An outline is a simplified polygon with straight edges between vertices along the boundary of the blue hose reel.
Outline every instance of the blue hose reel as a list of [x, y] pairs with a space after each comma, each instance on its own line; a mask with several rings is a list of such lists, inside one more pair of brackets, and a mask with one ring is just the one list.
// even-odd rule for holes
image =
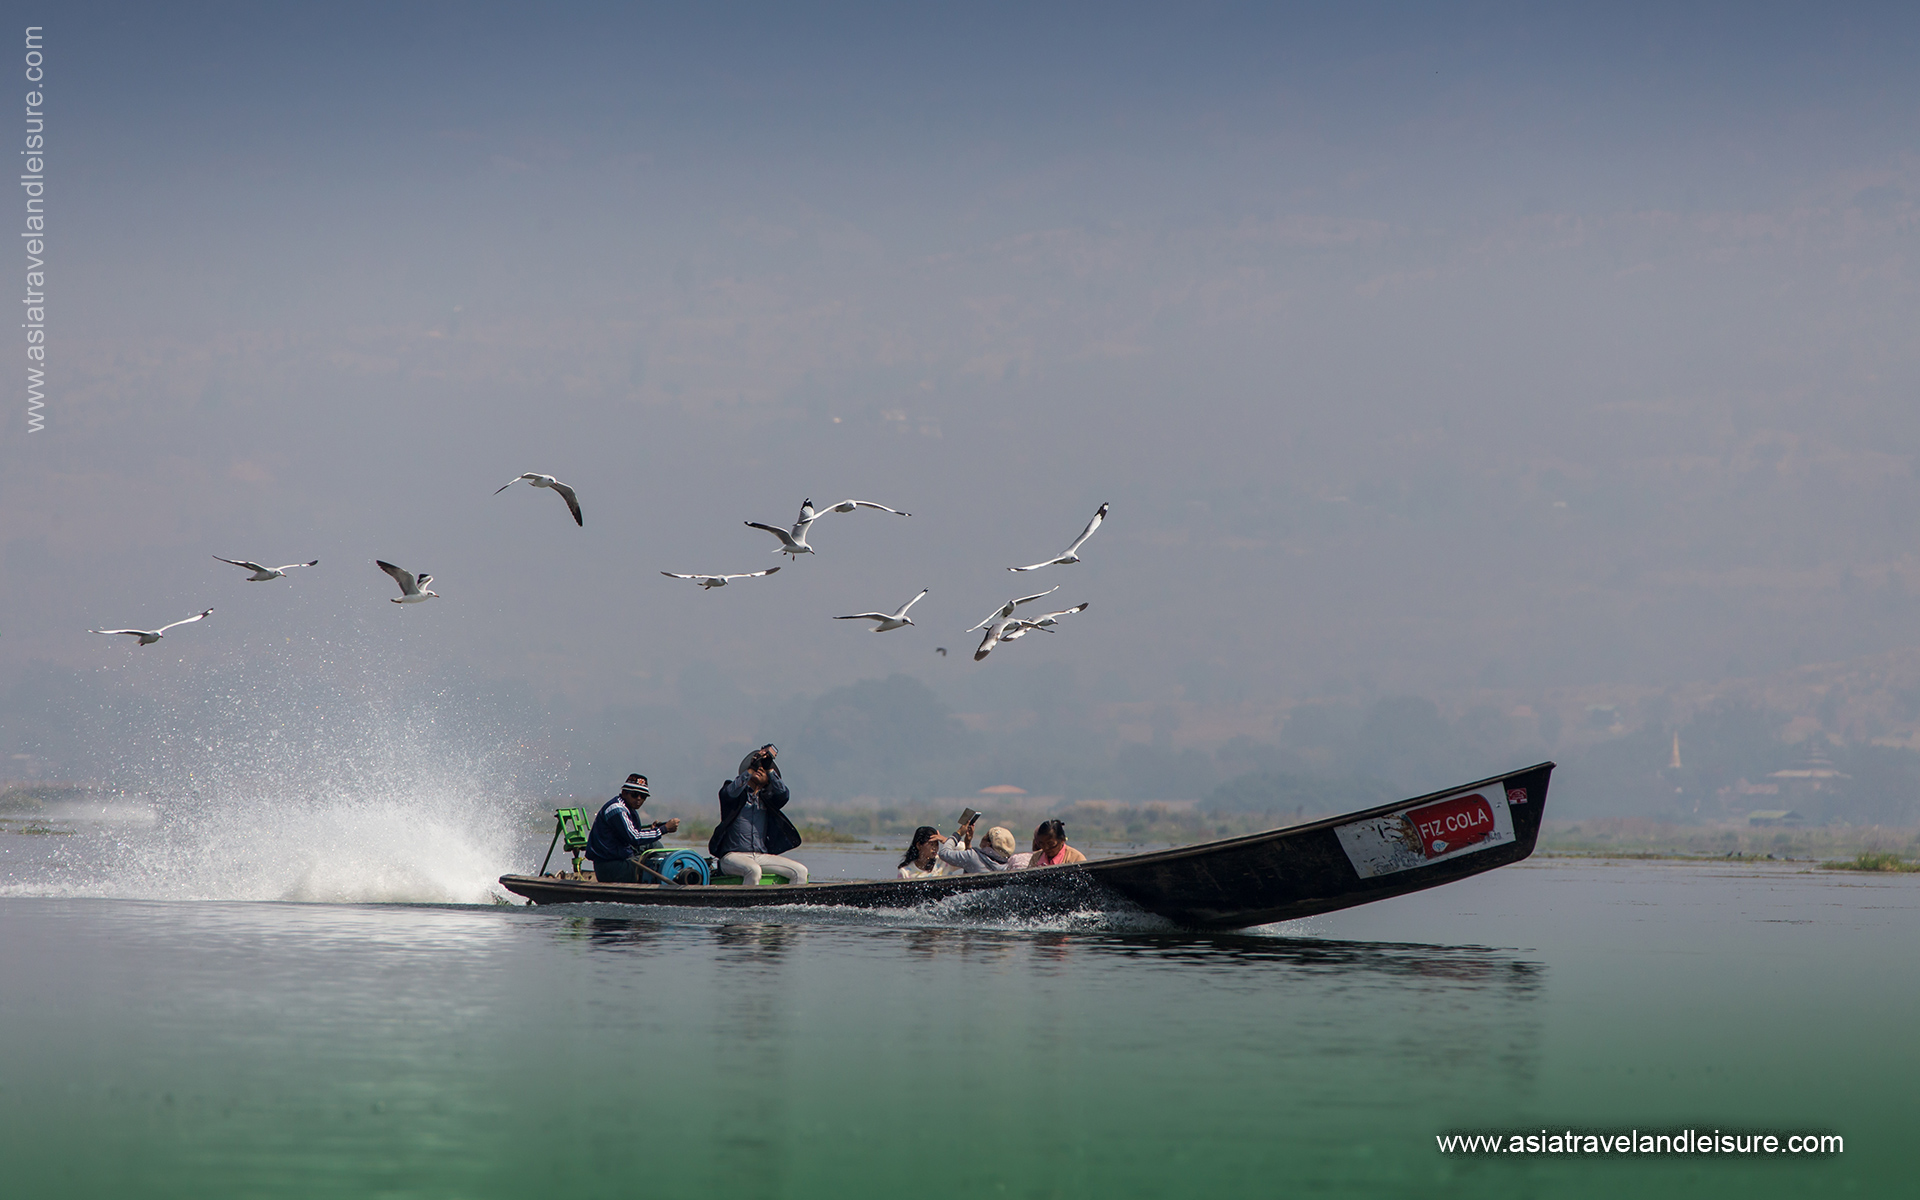
[[[643, 864], [663, 879], [673, 884], [704, 885], [710, 882], [710, 873], [706, 857], [687, 848], [670, 851], [648, 851], [642, 857]], [[643, 879], [643, 882], [660, 882], [652, 879]]]

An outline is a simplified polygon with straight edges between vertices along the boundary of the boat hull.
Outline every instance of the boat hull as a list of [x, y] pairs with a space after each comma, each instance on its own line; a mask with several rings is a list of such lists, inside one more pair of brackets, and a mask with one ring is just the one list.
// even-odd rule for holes
[[946, 903], [962, 911], [975, 904], [1001, 915], [1044, 915], [1078, 911], [1139, 909], [1191, 928], [1232, 929], [1310, 916], [1442, 885], [1524, 859], [1535, 849], [1553, 763], [1549, 762], [1442, 792], [1283, 829], [1170, 850], [1118, 856], [1068, 866], [923, 879], [771, 886], [755, 888], [608, 883], [548, 876], [502, 875], [501, 886], [535, 904], [610, 903], [725, 909], [800, 905], [894, 910]]

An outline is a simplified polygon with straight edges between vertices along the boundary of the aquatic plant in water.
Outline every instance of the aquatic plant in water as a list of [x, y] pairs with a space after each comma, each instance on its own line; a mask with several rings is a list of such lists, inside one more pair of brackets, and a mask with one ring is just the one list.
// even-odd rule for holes
[[1860, 852], [1853, 861], [1835, 861], [1822, 864], [1825, 869], [1873, 872], [1920, 872], [1920, 863], [1903, 859], [1896, 854], [1881, 852]]

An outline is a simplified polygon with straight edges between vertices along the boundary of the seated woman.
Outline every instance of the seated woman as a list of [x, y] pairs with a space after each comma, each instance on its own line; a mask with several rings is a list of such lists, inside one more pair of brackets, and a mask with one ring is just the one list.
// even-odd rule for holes
[[938, 852], [942, 843], [946, 840], [935, 827], [923, 826], [915, 830], [910, 845], [898, 866], [897, 877], [901, 879], [910, 879], [931, 877], [952, 873], [954, 868], [938, 859]]
[[1043, 822], [1036, 830], [1033, 841], [1033, 851], [1027, 864], [1031, 868], [1086, 862], [1086, 856], [1076, 848], [1068, 846], [1064, 823], [1057, 818]]
[[978, 847], [971, 846], [973, 829], [971, 825], [961, 828], [959, 843], [950, 842], [940, 847], [937, 853], [941, 862], [968, 874], [1012, 870], [1010, 862], [1015, 846], [1013, 835], [1003, 827], [991, 827], [982, 838]]

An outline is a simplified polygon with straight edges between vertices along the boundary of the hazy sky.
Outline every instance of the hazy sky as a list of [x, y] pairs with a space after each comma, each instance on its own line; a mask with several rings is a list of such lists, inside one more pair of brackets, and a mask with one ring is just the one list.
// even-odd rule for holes
[[[195, 668], [433, 674], [450, 664], [544, 704], [672, 703], [712, 673], [756, 696], [808, 693], [901, 670], [970, 712], [1028, 705], [1035, 673], [1066, 670], [1105, 701], [1255, 707], [1313, 694], [1677, 683], [1881, 650], [1920, 639], [1916, 232], [1920, 227], [1920, 15], [1909, 7], [1433, 6], [683, 6], [12, 6], [13, 27], [46, 26], [52, 395], [44, 433], [26, 434], [22, 343], [0, 435], [0, 672], [36, 663], [164, 694]], [[777, 561], [746, 520], [789, 522], [802, 499], [871, 498], [915, 513], [823, 518], [814, 559], [708, 595], [659, 571], [754, 571]], [[1031, 580], [1092, 607], [1067, 630], [970, 662], [967, 627]], [[1113, 513], [1078, 565], [1014, 577], [1003, 568], [1058, 553], [1104, 500]], [[433, 572], [444, 599], [401, 610], [375, 557]], [[549, 493], [491, 490], [523, 470], [552, 471], [581, 489], [584, 531]], [[212, 605], [216, 616], [144, 651], [86, 628], [167, 623]], [[834, 614], [897, 606], [925, 586], [917, 628], [876, 636]], [[250, 584], [208, 555], [323, 563], [288, 583]]]

